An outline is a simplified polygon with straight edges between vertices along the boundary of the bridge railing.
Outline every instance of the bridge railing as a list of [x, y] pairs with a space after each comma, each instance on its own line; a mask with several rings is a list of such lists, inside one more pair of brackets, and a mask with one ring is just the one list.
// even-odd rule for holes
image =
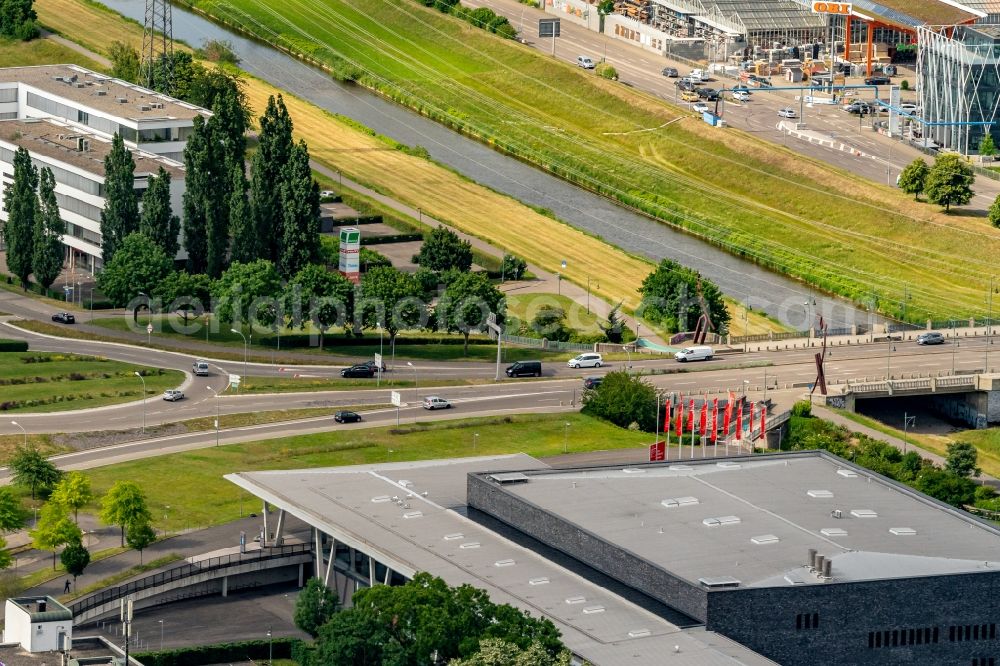
[[263, 549], [246, 553], [236, 553], [224, 556], [215, 557], [171, 568], [134, 581], [106, 589], [77, 601], [69, 606], [74, 615], [79, 615], [89, 610], [128, 596], [137, 592], [196, 575], [245, 563], [265, 561], [311, 552], [311, 544], [296, 544]]
[[975, 375], [958, 375], [954, 376], [937, 378], [936, 383], [938, 387], [974, 386], [976, 385], [976, 379]]

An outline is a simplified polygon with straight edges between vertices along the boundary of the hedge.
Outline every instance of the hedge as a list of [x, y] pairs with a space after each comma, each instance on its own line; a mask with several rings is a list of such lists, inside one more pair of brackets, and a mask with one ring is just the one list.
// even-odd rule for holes
[[361, 242], [361, 246], [380, 244], [396, 243], [418, 241], [422, 241], [424, 237], [418, 233], [410, 234], [399, 234], [380, 236], [363, 236]]
[[[371, 335], [359, 338], [344, 335], [340, 333], [328, 333], [324, 338], [324, 348], [348, 346], [367, 346], [378, 347], [380, 343], [379, 335]], [[445, 338], [439, 337], [409, 336], [403, 337], [396, 337], [396, 345], [461, 345], [465, 343], [461, 336]], [[290, 349], [310, 346], [311, 338], [315, 340], [318, 347], [318, 335], [302, 334], [280, 335], [280, 347]], [[277, 347], [279, 339], [275, 336], [262, 336], [259, 340], [259, 344], [270, 347]], [[469, 338], [469, 345], [494, 345], [497, 343], [486, 338]], [[388, 349], [389, 338], [386, 334], [380, 342]]]
[[136, 654], [135, 658], [146, 666], [202, 666], [206, 664], [214, 664], [232, 662], [243, 662], [249, 660], [267, 660], [272, 653], [275, 659], [290, 659], [297, 644], [302, 643], [301, 639], [293, 638], [275, 638], [271, 641], [258, 640], [188, 647], [156, 652]]
[[29, 343], [26, 341], [20, 340], [0, 339], [0, 352], [26, 352], [29, 348]]

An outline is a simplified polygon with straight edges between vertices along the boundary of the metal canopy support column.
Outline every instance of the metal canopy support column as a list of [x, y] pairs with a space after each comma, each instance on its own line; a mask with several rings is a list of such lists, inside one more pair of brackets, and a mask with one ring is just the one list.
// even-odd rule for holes
[[[336, 540], [331, 538], [331, 544], [330, 555], [323, 580], [324, 586], [329, 587], [330, 578], [332, 574], [336, 552]], [[318, 563], [320, 566], [322, 563], [322, 556], [321, 554]], [[316, 571], [319, 572], [319, 566], [317, 566]]]
[[269, 534], [268, 529], [268, 505], [265, 499], [262, 506], [264, 532], [261, 539], [261, 548], [267, 547], [266, 546]]
[[279, 509], [279, 512], [277, 524], [275, 531], [274, 541], [275, 545], [281, 545], [283, 530], [285, 519], [285, 509]]
[[383, 584], [388, 585], [391, 578], [392, 573], [392, 569], [390, 567], [386, 566], [386, 572], [384, 577]]
[[323, 556], [321, 544], [321, 540], [319, 528], [315, 527], [313, 529], [314, 533], [315, 559], [314, 571], [319, 571], [323, 561]]
[[377, 583], [375, 577], [375, 560], [369, 553], [368, 557], [369, 583], [369, 587], [374, 587]]

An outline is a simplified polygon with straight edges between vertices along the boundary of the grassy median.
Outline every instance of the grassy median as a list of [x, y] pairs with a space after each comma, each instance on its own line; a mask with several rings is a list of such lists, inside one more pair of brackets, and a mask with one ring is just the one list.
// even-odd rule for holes
[[558, 455], [565, 449], [574, 452], [646, 446], [652, 440], [652, 435], [624, 430], [590, 417], [570, 413], [551, 415], [524, 415], [409, 424], [397, 429], [391, 427], [338, 431], [210, 448], [117, 464], [85, 472], [91, 478], [96, 496], [101, 496], [117, 479], [128, 478], [139, 484], [146, 492], [157, 527], [171, 531], [228, 522], [259, 508], [257, 500], [222, 478], [226, 474], [239, 471], [308, 468], [523, 452], [535, 456]]

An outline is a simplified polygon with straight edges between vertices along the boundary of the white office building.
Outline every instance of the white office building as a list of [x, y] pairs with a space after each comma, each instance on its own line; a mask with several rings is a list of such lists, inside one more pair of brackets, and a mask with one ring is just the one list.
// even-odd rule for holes
[[[104, 206], [105, 180], [104, 161], [112, 146], [111, 140], [99, 135], [81, 131], [77, 125], [51, 119], [32, 118], [23, 120], [0, 120], [0, 169], [4, 189], [13, 183], [13, 156], [18, 147], [27, 148], [37, 169], [47, 167], [52, 170], [56, 183], [55, 193], [67, 231], [63, 238], [67, 265], [94, 273], [102, 267], [100, 216]], [[158, 155], [131, 149], [135, 166], [135, 190], [140, 194], [147, 187], [149, 177], [157, 174], [161, 166], [171, 174], [171, 208], [177, 215], [181, 210], [184, 187], [184, 169], [181, 163]], [[0, 212], [0, 220], [7, 221], [7, 210]], [[182, 249], [177, 258], [187, 258]]]
[[[142, 87], [71, 64], [0, 68], [0, 167], [5, 188], [13, 179], [12, 157], [19, 146], [28, 148], [36, 167], [49, 167], [55, 176], [57, 199], [68, 230], [63, 240], [67, 248], [67, 264], [93, 272], [101, 268], [100, 213], [104, 205], [104, 158], [110, 150], [112, 136], [119, 133], [136, 160], [135, 189], [140, 193], [162, 165], [171, 175], [171, 205], [175, 214], [180, 214], [184, 187], [183, 152], [197, 115], [210, 116], [209, 111]], [[6, 220], [6, 211], [0, 211], [0, 220]], [[177, 259], [186, 258], [182, 250]]]

